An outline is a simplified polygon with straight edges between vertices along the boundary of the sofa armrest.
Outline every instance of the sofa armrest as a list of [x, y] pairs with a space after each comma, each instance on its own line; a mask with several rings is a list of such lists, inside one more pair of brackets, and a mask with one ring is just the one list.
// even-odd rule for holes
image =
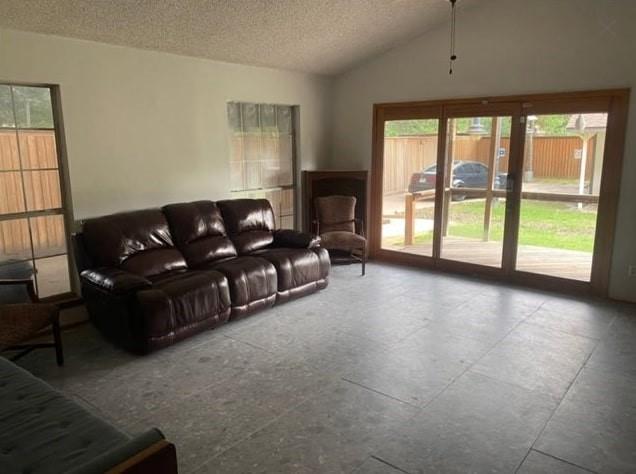
[[80, 275], [81, 279], [101, 289], [114, 294], [123, 294], [152, 287], [152, 283], [147, 279], [138, 275], [115, 268], [99, 268], [82, 271]]
[[311, 248], [318, 247], [320, 243], [320, 237], [314, 234], [287, 229], [274, 230], [272, 247], [306, 248]]
[[126, 443], [103, 453], [90, 461], [72, 470], [69, 474], [136, 473], [146, 472], [156, 474], [177, 474], [177, 466], [176, 451], [174, 445], [165, 440], [161, 432], [157, 429], [151, 429]]

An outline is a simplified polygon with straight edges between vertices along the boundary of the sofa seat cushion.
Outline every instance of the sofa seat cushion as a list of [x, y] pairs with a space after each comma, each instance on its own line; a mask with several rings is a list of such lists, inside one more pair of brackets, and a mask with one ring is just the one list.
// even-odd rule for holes
[[273, 264], [276, 270], [278, 279], [278, 292], [284, 291], [309, 284], [314, 283], [323, 278], [321, 270], [321, 262], [318, 254], [311, 249], [273, 248], [255, 252], [254, 254], [267, 260]]
[[34, 474], [65, 473], [111, 449], [121, 446], [128, 442], [130, 438], [105, 421], [96, 417], [43, 382], [5, 359], [0, 358], [0, 471], [4, 474], [14, 474], [30, 473]]
[[366, 243], [366, 239], [362, 236], [351, 232], [343, 231], [334, 231], [321, 234], [321, 246], [327, 249], [352, 251], [363, 249]]
[[215, 271], [188, 271], [182, 273], [178, 273], [153, 281], [153, 288], [139, 291], [137, 297], [142, 320], [140, 329], [145, 337], [152, 338], [158, 338], [169, 336], [207, 319], [229, 314], [230, 302], [230, 297], [227, 279], [223, 274]]
[[223, 274], [227, 277], [233, 309], [246, 307], [252, 303], [263, 300], [266, 306], [270, 306], [274, 303], [277, 290], [277, 277], [276, 270], [273, 264], [262, 258], [250, 256], [241, 256], [243, 257], [234, 258], [215, 264], [209, 267]]

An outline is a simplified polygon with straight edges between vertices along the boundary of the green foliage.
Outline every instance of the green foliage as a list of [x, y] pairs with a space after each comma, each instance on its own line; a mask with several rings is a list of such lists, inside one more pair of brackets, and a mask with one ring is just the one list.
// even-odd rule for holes
[[[405, 136], [436, 135], [438, 132], [438, 119], [431, 119], [421, 120], [417, 119], [415, 120], [403, 120], [389, 121], [385, 123], [385, 137]], [[537, 117], [536, 126], [540, 134], [547, 135], [563, 136], [570, 134], [566, 130], [566, 126], [569, 119], [569, 115], [542, 115]], [[473, 121], [471, 118], [460, 118], [456, 120], [456, 132], [459, 134], [468, 134]], [[503, 137], [509, 137], [511, 128], [511, 119], [506, 117], [502, 119], [501, 126], [501, 132]], [[481, 123], [483, 130], [483, 135], [490, 135], [492, 124], [492, 118], [481, 118]]]
[[[53, 122], [52, 109], [49, 89], [44, 87], [0, 86], [0, 126], [5, 127], [13, 127], [17, 121], [17, 126], [21, 128], [53, 128]], [[12, 98], [11, 89], [14, 93]]]
[[428, 119], [424, 120], [401, 120], [389, 121], [385, 123], [385, 137], [407, 136], [430, 135], [436, 135], [438, 132], [438, 120], [434, 119]]
[[550, 136], [552, 135], [559, 136], [569, 135], [570, 133], [565, 130], [569, 119], [569, 115], [539, 115], [536, 122], [539, 133]]

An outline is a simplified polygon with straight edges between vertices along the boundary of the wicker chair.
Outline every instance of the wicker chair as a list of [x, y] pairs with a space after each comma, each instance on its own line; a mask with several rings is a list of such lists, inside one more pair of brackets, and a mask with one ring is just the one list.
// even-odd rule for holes
[[332, 195], [332, 196], [319, 197], [315, 199], [316, 213], [317, 218], [315, 222], [316, 232], [321, 238], [321, 246], [328, 250], [333, 263], [358, 261], [362, 264], [362, 275], [365, 275], [367, 254], [366, 239], [364, 233], [364, 222], [355, 216], [356, 197]]
[[[10, 358], [13, 362], [35, 349], [55, 347], [57, 364], [61, 367], [64, 363], [59, 321], [59, 309], [56, 305], [40, 303], [34, 289], [33, 281], [29, 279], [11, 279], [7, 280], [0, 280], [0, 286], [25, 285], [31, 303], [5, 304], [0, 305], [0, 351], [18, 352]], [[40, 335], [41, 331], [48, 327], [52, 327], [54, 343], [28, 343], [28, 341]]]

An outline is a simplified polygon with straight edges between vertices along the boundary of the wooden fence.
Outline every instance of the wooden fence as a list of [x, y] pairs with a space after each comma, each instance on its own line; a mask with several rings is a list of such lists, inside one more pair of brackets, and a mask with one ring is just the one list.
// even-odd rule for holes
[[[17, 137], [15, 131], [0, 130], [0, 215], [59, 208], [62, 206], [55, 138], [54, 131], [21, 131]], [[66, 244], [63, 215], [51, 215], [34, 217], [27, 219], [0, 220], [0, 262], [12, 259], [31, 258], [31, 238], [33, 242], [33, 249], [37, 257], [63, 252]], [[20, 163], [24, 171], [20, 172]]]
[[[395, 137], [386, 137], [384, 141], [384, 193], [403, 192], [407, 189], [412, 174], [436, 163], [437, 157], [437, 135], [425, 135], [423, 136]], [[575, 159], [575, 151], [583, 147], [579, 137], [542, 136], [533, 138], [533, 175], [538, 178], [578, 179], [580, 170], [580, 160]], [[455, 143], [455, 160], [464, 160], [477, 161], [487, 164], [491, 138], [487, 137], [457, 135]], [[510, 144], [508, 138], [502, 138], [501, 147], [505, 149], [505, 155], [499, 160], [499, 172], [507, 170]], [[594, 165], [595, 138], [592, 138], [588, 147], [589, 153], [586, 170], [586, 177], [590, 179]]]

